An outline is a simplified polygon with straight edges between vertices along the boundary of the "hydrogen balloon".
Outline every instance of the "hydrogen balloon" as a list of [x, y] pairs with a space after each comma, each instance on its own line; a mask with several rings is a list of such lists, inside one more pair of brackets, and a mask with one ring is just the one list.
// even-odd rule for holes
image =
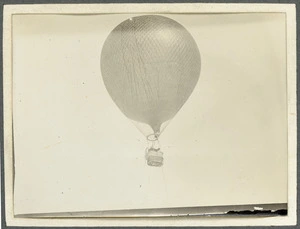
[[149, 127], [145, 134], [150, 144], [146, 152], [146, 157], [149, 165], [160, 166], [163, 164], [163, 159], [158, 142], [158, 138], [166, 124], [170, 120], [174, 117], [188, 99], [194, 89], [199, 78], [200, 70], [200, 54], [196, 42], [188, 31], [180, 24], [174, 20], [163, 16], [155, 15], [144, 15], [130, 18], [124, 21], [114, 28], [105, 41], [101, 53], [101, 72], [105, 86], [112, 99], [123, 113], [130, 119], [138, 123]]

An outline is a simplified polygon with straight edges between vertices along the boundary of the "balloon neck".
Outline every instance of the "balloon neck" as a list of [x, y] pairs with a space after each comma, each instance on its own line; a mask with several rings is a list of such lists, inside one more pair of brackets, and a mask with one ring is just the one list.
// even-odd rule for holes
[[148, 143], [148, 147], [146, 149], [146, 157], [147, 163], [150, 167], [151, 166], [159, 167], [163, 165], [163, 153], [160, 149], [159, 141], [158, 140], [159, 134], [155, 133], [147, 136]]
[[161, 124], [160, 124], [154, 123], [156, 124], [151, 125], [152, 130], [154, 131], [154, 135], [155, 135], [159, 136], [160, 132]]

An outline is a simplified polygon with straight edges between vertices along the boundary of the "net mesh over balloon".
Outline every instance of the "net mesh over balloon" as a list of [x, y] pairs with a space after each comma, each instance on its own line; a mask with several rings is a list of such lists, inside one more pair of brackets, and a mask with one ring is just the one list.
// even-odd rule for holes
[[196, 43], [190, 33], [179, 23], [167, 17], [156, 15], [145, 15], [128, 19], [117, 26], [113, 30], [108, 36], [103, 46], [101, 56], [101, 71], [104, 83], [111, 97], [118, 107], [128, 118], [137, 122], [149, 125], [155, 135], [160, 136], [162, 124], [172, 119], [184, 104], [192, 92], [199, 78], [200, 70], [200, 54]]

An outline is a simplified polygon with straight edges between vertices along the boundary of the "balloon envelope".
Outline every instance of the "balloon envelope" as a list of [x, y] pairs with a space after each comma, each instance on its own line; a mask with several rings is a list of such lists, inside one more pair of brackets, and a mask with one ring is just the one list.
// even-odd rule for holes
[[152, 128], [155, 133], [159, 133], [162, 123], [172, 119], [184, 104], [192, 92], [199, 78], [200, 70], [200, 54], [196, 43], [191, 35], [181, 24], [167, 17], [155, 15], [146, 15], [131, 18], [118, 25], [108, 36], [103, 46], [101, 54], [101, 71], [105, 86], [113, 100], [122, 112], [129, 118], [135, 121], [147, 124]]

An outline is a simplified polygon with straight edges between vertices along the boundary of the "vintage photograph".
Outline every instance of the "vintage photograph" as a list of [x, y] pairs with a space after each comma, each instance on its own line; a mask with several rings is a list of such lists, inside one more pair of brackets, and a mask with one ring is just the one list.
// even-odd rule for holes
[[238, 217], [241, 211], [251, 216], [262, 213], [278, 218], [288, 216], [289, 200], [289, 83], [288, 79], [289, 69], [287, 23], [286, 13], [280, 12], [233, 13], [221, 12], [212, 13], [206, 12], [181, 13], [176, 12], [145, 12], [90, 13], [18, 13], [11, 16], [11, 88], [13, 157], [13, 216], [18, 219], [52, 217], [85, 217], [89, 218], [114, 217], [151, 217], [223, 215], [230, 217]]

